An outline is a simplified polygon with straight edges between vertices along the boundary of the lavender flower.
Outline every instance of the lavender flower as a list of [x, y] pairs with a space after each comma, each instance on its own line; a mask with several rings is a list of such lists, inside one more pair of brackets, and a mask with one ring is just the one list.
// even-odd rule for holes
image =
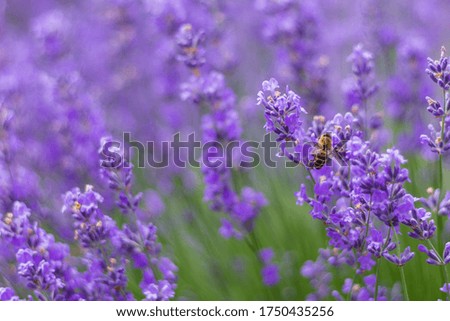
[[17, 295], [16, 297], [14, 290], [10, 288], [8, 288], [0, 287], [0, 301], [16, 301], [19, 299]]
[[205, 39], [204, 31], [195, 31], [191, 24], [185, 24], [180, 27], [176, 37], [177, 44], [181, 51], [178, 57], [179, 60], [185, 63], [188, 67], [193, 68], [197, 68], [201, 66], [205, 63], [205, 51], [202, 45]]
[[447, 192], [440, 201], [441, 195], [439, 188], [435, 190], [430, 187], [426, 190], [430, 197], [426, 198], [421, 198], [420, 200], [424, 207], [430, 211], [442, 216], [448, 216], [450, 211], [450, 192]]
[[443, 260], [444, 264], [446, 264], [450, 263], [450, 242], [447, 242], [445, 245], [443, 255]]
[[[426, 55], [427, 43], [423, 38], [413, 37], [401, 41], [399, 45], [396, 68], [396, 73], [389, 80], [389, 107], [387, 111], [391, 117], [403, 128], [397, 135], [398, 146], [400, 146], [403, 152], [414, 152], [419, 148], [423, 148], [417, 138], [425, 129], [426, 122], [423, 120], [427, 118], [423, 111], [419, 111], [416, 107], [423, 103], [423, 98], [430, 90], [428, 82], [423, 75], [423, 70], [426, 65]], [[436, 116], [441, 113], [440, 108], [437, 104], [433, 104], [430, 99], [429, 104], [428, 111]], [[410, 144], [413, 140], [416, 144]]]
[[441, 265], [442, 263], [442, 262], [437, 252], [433, 249], [429, 249], [425, 246], [421, 244], [417, 247], [419, 251], [424, 253], [428, 256], [427, 261], [428, 264], [435, 265]]
[[427, 259], [427, 263], [434, 265], [445, 265], [449, 263], [450, 263], [450, 242], [447, 242], [445, 245], [442, 257], [438, 254], [434, 248], [428, 249], [425, 245], [421, 244], [419, 245], [418, 250], [422, 252], [426, 254], [427, 254], [428, 258]]
[[427, 212], [422, 207], [418, 209], [412, 209], [409, 213], [405, 218], [401, 219], [402, 224], [411, 227], [412, 231], [407, 233], [409, 236], [416, 239], [425, 240], [432, 238], [436, 229], [434, 222], [431, 218], [431, 213]]
[[444, 90], [450, 90], [450, 70], [448, 67], [448, 58], [449, 57], [445, 56], [446, 52], [445, 47], [441, 47], [441, 56], [439, 60], [434, 60], [428, 57], [428, 67], [426, 71], [430, 78]]
[[39, 300], [48, 300], [75, 299], [71, 285], [72, 278], [76, 277], [76, 272], [66, 264], [65, 260], [69, 255], [69, 247], [64, 244], [56, 242], [54, 236], [48, 233], [30, 220], [31, 211], [22, 203], [16, 202], [13, 206], [13, 210], [5, 215], [4, 219], [0, 224], [0, 237], [10, 248], [15, 254], [15, 258], [19, 280], [27, 288], [33, 291], [33, 292]]
[[441, 47], [441, 57], [439, 61], [428, 58], [428, 66], [426, 72], [430, 77], [443, 91], [443, 100], [435, 99], [428, 96], [426, 98], [428, 105], [427, 110], [434, 116], [441, 119], [440, 124], [440, 130], [436, 130], [432, 124], [427, 125], [431, 135], [426, 135], [424, 134], [419, 137], [422, 144], [427, 144], [432, 152], [441, 155], [446, 154], [450, 147], [450, 134], [448, 130], [447, 121], [448, 123], [447, 115], [449, 103], [449, 98], [446, 92], [450, 87], [450, 69], [448, 66], [448, 57], [445, 56], [445, 48]]
[[87, 185], [85, 191], [81, 193], [80, 189], [76, 188], [66, 193], [64, 206], [62, 210], [64, 214], [70, 210], [74, 219], [75, 234], [74, 238], [80, 242], [83, 247], [88, 248], [92, 248], [103, 247], [113, 235], [116, 228], [115, 223], [112, 219], [102, 213], [99, 208], [100, 205], [103, 201], [103, 197], [94, 191], [92, 186]]
[[[441, 127], [440, 131], [437, 131], [433, 125], [429, 124], [428, 128], [430, 132], [430, 135], [426, 135], [424, 134], [420, 136], [420, 140], [422, 144], [428, 145], [433, 153], [441, 154], [445, 154], [450, 148], [450, 133], [447, 131], [445, 131], [445, 126], [440, 125]], [[443, 129], [444, 129], [444, 136], [441, 137]]]
[[[444, 110], [441, 105], [440, 102], [436, 101], [431, 98], [427, 96], [426, 99], [428, 103], [427, 111], [429, 111], [433, 116], [437, 117], [441, 117], [445, 114]], [[445, 109], [448, 110], [448, 108]]]
[[[129, 224], [126, 224], [112, 236], [112, 242], [117, 249], [119, 249], [118, 253], [127, 257], [131, 258], [136, 268], [144, 269], [148, 271], [145, 281], [141, 282], [141, 289], [148, 300], [167, 300], [171, 298], [175, 295], [178, 268], [169, 258], [161, 256], [161, 245], [157, 240], [157, 227], [151, 223], [145, 223], [144, 219], [149, 219], [148, 215], [142, 215], [139, 205], [142, 197], [142, 192], [134, 195], [132, 191], [133, 176], [132, 167], [122, 156], [118, 162], [112, 157], [107, 158], [102, 162], [106, 166], [101, 169], [102, 176], [110, 188], [116, 193], [117, 205], [124, 215], [129, 216]], [[158, 280], [153, 271], [158, 271], [162, 274], [162, 278]], [[108, 138], [104, 138], [103, 144], [111, 140]], [[119, 148], [116, 152], [122, 155], [124, 154]], [[121, 269], [122, 273], [125, 271]]]
[[413, 258], [415, 254], [414, 253], [410, 251], [410, 247], [406, 247], [404, 251], [399, 256], [386, 253], [383, 254], [384, 258], [398, 266], [403, 266]]
[[[203, 45], [203, 32], [193, 30], [192, 26], [186, 24], [180, 27], [177, 38], [177, 43], [186, 65], [193, 71], [193, 75], [183, 87], [182, 98], [189, 100], [199, 106], [207, 106], [208, 110], [202, 118], [202, 140], [206, 142], [218, 141], [225, 144], [231, 141], [240, 140], [241, 128], [235, 106], [235, 97], [231, 89], [226, 86], [223, 75], [212, 70], [203, 76], [198, 68], [202, 65]], [[244, 187], [239, 194], [232, 186], [231, 171], [226, 166], [229, 162], [229, 156], [225, 155], [222, 159], [221, 166], [202, 166], [205, 185], [204, 199], [209, 203], [212, 210], [225, 212], [228, 217], [222, 220], [220, 232], [224, 237], [240, 237], [244, 234], [252, 232], [254, 227], [254, 222], [261, 210], [267, 203], [263, 195], [249, 187]], [[192, 56], [185, 49], [194, 47]]]
[[299, 128], [302, 124], [301, 115], [302, 113], [306, 114], [305, 109], [300, 104], [300, 97], [286, 87], [286, 91], [285, 95], [278, 91], [279, 86], [277, 80], [273, 78], [262, 83], [263, 91], [258, 92], [258, 105], [262, 105], [265, 109], [266, 124], [265, 125], [267, 132], [274, 132], [278, 136], [276, 141], [289, 141], [297, 139], [294, 136]]
[[330, 289], [329, 287], [331, 282], [332, 276], [327, 270], [326, 263], [320, 256], [316, 262], [309, 261], [305, 262], [305, 263], [301, 269], [301, 274], [305, 277], [309, 279], [311, 283], [315, 290], [315, 292], [311, 294], [307, 297], [307, 300], [318, 300], [323, 299], [329, 295]]
[[277, 284], [279, 284], [278, 283], [280, 279], [279, 273], [279, 269], [277, 265], [272, 263], [272, 262], [274, 255], [273, 250], [270, 248], [266, 248], [261, 250], [259, 254], [262, 261], [264, 265], [261, 271], [261, 274], [263, 279], [263, 283], [268, 286], [273, 286]]
[[359, 105], [363, 107], [367, 100], [375, 94], [379, 86], [374, 81], [374, 59], [372, 53], [365, 50], [362, 44], [358, 44], [353, 49], [352, 54], [348, 57], [348, 61], [352, 63], [352, 71], [355, 77], [355, 82], [353, 87], [348, 94], [350, 103]]
[[272, 286], [276, 285], [279, 281], [279, 270], [277, 265], [272, 264], [268, 264], [263, 267], [261, 271], [262, 276], [264, 284], [268, 286]]
[[37, 18], [33, 23], [32, 30], [37, 42], [37, 46], [39, 51], [42, 55], [44, 57], [51, 60], [56, 60], [60, 58], [69, 51], [69, 47], [68, 34], [71, 29], [68, 21], [65, 17], [65, 12], [58, 10], [50, 11]]
[[440, 289], [440, 291], [441, 291], [445, 293], [449, 293], [450, 291], [450, 283], [447, 283], [443, 285]]
[[379, 127], [379, 121], [376, 122], [375, 113], [368, 108], [369, 99], [375, 95], [379, 87], [375, 80], [374, 69], [374, 59], [372, 53], [364, 49], [363, 44], [358, 44], [353, 49], [352, 54], [348, 57], [348, 61], [352, 63], [352, 72], [354, 76], [354, 80], [348, 84], [348, 88], [345, 88], [347, 100], [347, 105], [352, 108], [352, 111], [361, 119], [365, 135], [367, 136], [370, 130], [376, 131]]
[[320, 17], [314, 2], [281, 1], [277, 2], [264, 0], [258, 0], [256, 4], [257, 9], [264, 13], [262, 31], [263, 35], [267, 41], [275, 47], [277, 56], [275, 69], [278, 73], [277, 77], [281, 77], [285, 81], [295, 84], [304, 100], [305, 104], [313, 114], [326, 113], [329, 99], [327, 93], [328, 79], [329, 56], [323, 53], [321, 39]]
[[[375, 299], [376, 276], [372, 274], [372, 275], [365, 276], [363, 280], [365, 284], [361, 285], [357, 284], [353, 284], [351, 290], [352, 298], [359, 301], [370, 301]], [[384, 287], [380, 287], [378, 290], [378, 295], [377, 300], [382, 301], [387, 300], [388, 294], [388, 290]], [[345, 293], [349, 293], [350, 291], [348, 287], [352, 283], [347, 281], [347, 287], [342, 290]]]
[[37, 209], [37, 203], [41, 196], [41, 191], [38, 187], [38, 176], [30, 168], [25, 165], [20, 156], [20, 148], [24, 145], [17, 130], [17, 118], [14, 111], [6, 106], [12, 104], [11, 100], [15, 91], [8, 93], [2, 92], [1, 96], [5, 97], [3, 102], [0, 106], [0, 172], [3, 178], [0, 184], [0, 210], [4, 212], [10, 209], [13, 205], [14, 201], [22, 201], [26, 202], [35, 209]]
[[[326, 122], [324, 116], [315, 116], [310, 127], [306, 130], [302, 128], [302, 122], [297, 115], [301, 108], [298, 103], [299, 99], [292, 99], [291, 103], [284, 103], [287, 97], [298, 97], [292, 92], [284, 96], [276, 91], [278, 84], [274, 79], [263, 84], [268, 94], [261, 91], [258, 95], [258, 102], [266, 107], [266, 128], [277, 135], [281, 145], [281, 154], [294, 161], [297, 159], [282, 145], [287, 141], [297, 142], [308, 140], [315, 142], [325, 132], [332, 137], [332, 143], [342, 161], [347, 161], [350, 167], [336, 167], [332, 164], [319, 170], [319, 179], [314, 182], [314, 196], [307, 195], [306, 187], [302, 184], [296, 196], [298, 205], [305, 203], [311, 205], [311, 216], [322, 221], [325, 225], [330, 246], [347, 258], [344, 262], [356, 269], [356, 274], [361, 274], [372, 269], [382, 257], [402, 267], [415, 256], [407, 247], [403, 253], [396, 255], [389, 253], [398, 247], [391, 239], [392, 230], [398, 228], [400, 223], [407, 220], [404, 213], [414, 210], [414, 198], [405, 191], [404, 184], [410, 180], [408, 170], [402, 167], [406, 160], [396, 148], [389, 149], [382, 155], [371, 150], [371, 141], [363, 142], [360, 128], [352, 129], [353, 124], [358, 124], [358, 119], [351, 114], [337, 115], [330, 121]], [[355, 61], [355, 76], [367, 75], [371, 73], [370, 59], [362, 55], [362, 61]], [[424, 218], [421, 235], [432, 234], [434, 226]], [[360, 299], [370, 300], [371, 294], [365, 290], [360, 292]], [[281, 102], [284, 108], [277, 108], [278, 98]], [[363, 101], [372, 95], [364, 96], [367, 92], [363, 90]], [[378, 300], [378, 290], [373, 292], [374, 297]], [[339, 294], [328, 290], [332, 294], [339, 298]], [[379, 222], [385, 223], [385, 228], [379, 226]], [[287, 122], [292, 114], [293, 122]], [[329, 294], [322, 294], [319, 298]], [[414, 225], [412, 221], [408, 224]]]
[[[64, 287], [62, 280], [56, 277], [54, 268], [37, 252], [29, 249], [21, 249], [17, 252], [18, 274], [26, 280], [28, 289], [40, 289], [49, 291], [53, 293]], [[39, 292], [35, 292], [39, 298], [45, 299], [45, 296]]]
[[144, 294], [147, 300], [151, 301], [155, 301], [168, 300], [174, 296], [174, 291], [172, 285], [168, 281], [164, 280], [157, 281], [156, 284], [153, 274], [152, 270], [146, 270], [142, 281], [140, 285], [143, 290], [144, 288]]
[[378, 259], [392, 251], [397, 247], [396, 243], [392, 242], [390, 236], [386, 238], [383, 238], [383, 233], [377, 229], [373, 228], [371, 231], [371, 233], [370, 237], [368, 241], [368, 245], [367, 247], [368, 251]]

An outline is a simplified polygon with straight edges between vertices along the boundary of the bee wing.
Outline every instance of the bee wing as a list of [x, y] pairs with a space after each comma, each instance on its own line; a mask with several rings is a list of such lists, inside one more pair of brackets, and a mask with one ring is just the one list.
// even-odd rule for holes
[[347, 163], [343, 157], [343, 153], [344, 155], [346, 150], [345, 145], [346, 145], [348, 141], [346, 141], [342, 140], [338, 142], [330, 153], [334, 159], [338, 162], [340, 166], [343, 166], [347, 164]]
[[347, 165], [346, 164], [346, 162], [340, 154], [336, 149], [334, 149], [329, 152], [329, 157], [335, 159], [337, 163], [341, 166]]

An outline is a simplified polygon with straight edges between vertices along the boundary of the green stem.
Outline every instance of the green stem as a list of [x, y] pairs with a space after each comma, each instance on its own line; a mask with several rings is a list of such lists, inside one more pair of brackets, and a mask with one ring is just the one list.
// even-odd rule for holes
[[352, 284], [349, 292], [347, 296], [347, 301], [351, 301], [352, 297], [353, 290], [353, 286], [355, 282], [356, 278], [358, 274], [355, 272], [354, 276], [352, 280]]
[[440, 195], [439, 199], [441, 199], [442, 190], [443, 184], [443, 160], [442, 153], [439, 157], [439, 183]]
[[260, 252], [262, 247], [261, 247], [259, 242], [255, 235], [254, 231], [252, 231], [249, 233], [251, 238], [254, 243], [256, 249], [259, 255], [259, 251]]
[[[441, 153], [439, 156], [438, 166], [439, 168], [439, 180], [438, 184], [439, 192], [439, 196], [437, 201], [436, 216], [437, 220], [436, 224], [437, 230], [437, 248], [440, 253], [442, 249], [442, 240], [443, 222], [443, 218], [439, 213], [440, 203], [442, 198], [441, 198], [443, 194], [443, 158]], [[441, 133], [441, 138], [443, 134], [444, 133]]]
[[447, 292], [445, 293], [446, 297], [447, 302], [448, 301], [450, 300], [449, 295], [450, 297], [450, 285], [448, 279], [448, 275], [447, 271], [446, 266], [447, 265], [443, 264], [439, 267], [441, 267], [441, 273], [443, 276], [444, 282], [444, 286], [447, 285]]
[[[399, 266], [400, 275], [401, 275], [402, 288], [405, 300], [408, 301], [409, 301], [409, 297], [407, 288], [406, 279], [403, 266]], [[401, 255], [401, 251], [398, 237], [397, 233], [394, 228], [394, 233], [397, 244], [397, 252], [399, 259]]]
[[[367, 215], [367, 219], [365, 225], [366, 229], [365, 230], [365, 234], [363, 242], [360, 248], [361, 250], [364, 249], [366, 241], [368, 235], [370, 222], [371, 211], [372, 197], [372, 193], [370, 196], [368, 213]], [[356, 272], [352, 280], [352, 286], [348, 295], [347, 300], [350, 300], [351, 298], [353, 285], [357, 275]]]
[[[440, 253], [442, 250], [442, 235], [444, 223], [443, 221], [443, 217], [439, 215], [439, 210], [441, 201], [443, 197], [444, 192], [443, 191], [444, 184], [443, 171], [443, 161], [442, 150], [439, 155], [438, 167], [439, 175], [438, 187], [440, 192], [439, 191], [439, 196], [437, 204], [437, 248]], [[445, 128], [445, 119], [447, 115], [447, 110], [444, 110], [444, 114], [441, 119], [441, 126], [440, 139], [444, 142]], [[443, 105], [445, 109], [446, 103], [446, 92], [444, 89], [443, 94]]]
[[[245, 242], [253, 253], [257, 253], [257, 252], [256, 248], [255, 248], [250, 240], [251, 239], [245, 238], [244, 237]], [[259, 257], [258, 258], [259, 260]]]
[[313, 189], [313, 191], [316, 184], [316, 182], [313, 175], [312, 174], [311, 170], [305, 166], [306, 169], [309, 174], [309, 176], [310, 176], [313, 183], [314, 184]]
[[[255, 235], [254, 231], [248, 232], [249, 238], [245, 238], [246, 243], [254, 254], [256, 258], [257, 262], [261, 263], [259, 264], [264, 264], [260, 256], [261, 247], [259, 242]], [[272, 291], [266, 286], [263, 285], [263, 292], [265, 292], [266, 298], [267, 301], [270, 298], [272, 300], [274, 299]]]
[[378, 297], [378, 293], [379, 275], [380, 267], [381, 263], [379, 258], [377, 258], [376, 261], [376, 279], [375, 288], [374, 301], [377, 301]]
[[371, 210], [372, 200], [372, 194], [370, 194], [369, 201], [369, 206], [368, 211], [367, 218], [365, 226], [365, 232], [364, 239], [362, 244], [361, 249], [363, 249], [366, 243], [366, 240], [368, 236], [370, 223]]
[[363, 99], [361, 102], [362, 108], [364, 111], [363, 124], [362, 124], [364, 128], [363, 127], [364, 138], [365, 140], [369, 140], [368, 134], [369, 136], [368, 126], [367, 128], [368, 122], [367, 103], [366, 99]]
[[443, 217], [437, 213], [437, 247], [439, 252], [443, 251], [442, 250], [442, 241], [443, 223]]

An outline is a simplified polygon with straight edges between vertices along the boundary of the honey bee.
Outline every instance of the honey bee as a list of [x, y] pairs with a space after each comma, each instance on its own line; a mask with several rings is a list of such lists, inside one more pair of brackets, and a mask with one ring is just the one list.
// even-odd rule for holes
[[310, 167], [317, 169], [321, 169], [327, 162], [329, 160], [333, 157], [340, 163], [338, 164], [343, 164], [343, 160], [342, 158], [333, 147], [333, 143], [331, 135], [329, 133], [325, 133], [320, 136], [314, 150], [313, 149], [312, 154], [313, 158], [310, 163]]
[[322, 135], [319, 138], [314, 150], [312, 152], [313, 159], [311, 162], [311, 166], [315, 169], [321, 169], [325, 164], [329, 158], [330, 153], [331, 155], [332, 147], [332, 139], [330, 134], [326, 133]]

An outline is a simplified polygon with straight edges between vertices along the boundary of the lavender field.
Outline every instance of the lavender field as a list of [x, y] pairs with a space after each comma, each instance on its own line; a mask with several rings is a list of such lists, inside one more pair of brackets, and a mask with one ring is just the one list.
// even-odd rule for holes
[[450, 1], [437, 0], [363, 0], [359, 1], [315, 0], [0, 0], [0, 300], [102, 300], [450, 300], [450, 63]]

